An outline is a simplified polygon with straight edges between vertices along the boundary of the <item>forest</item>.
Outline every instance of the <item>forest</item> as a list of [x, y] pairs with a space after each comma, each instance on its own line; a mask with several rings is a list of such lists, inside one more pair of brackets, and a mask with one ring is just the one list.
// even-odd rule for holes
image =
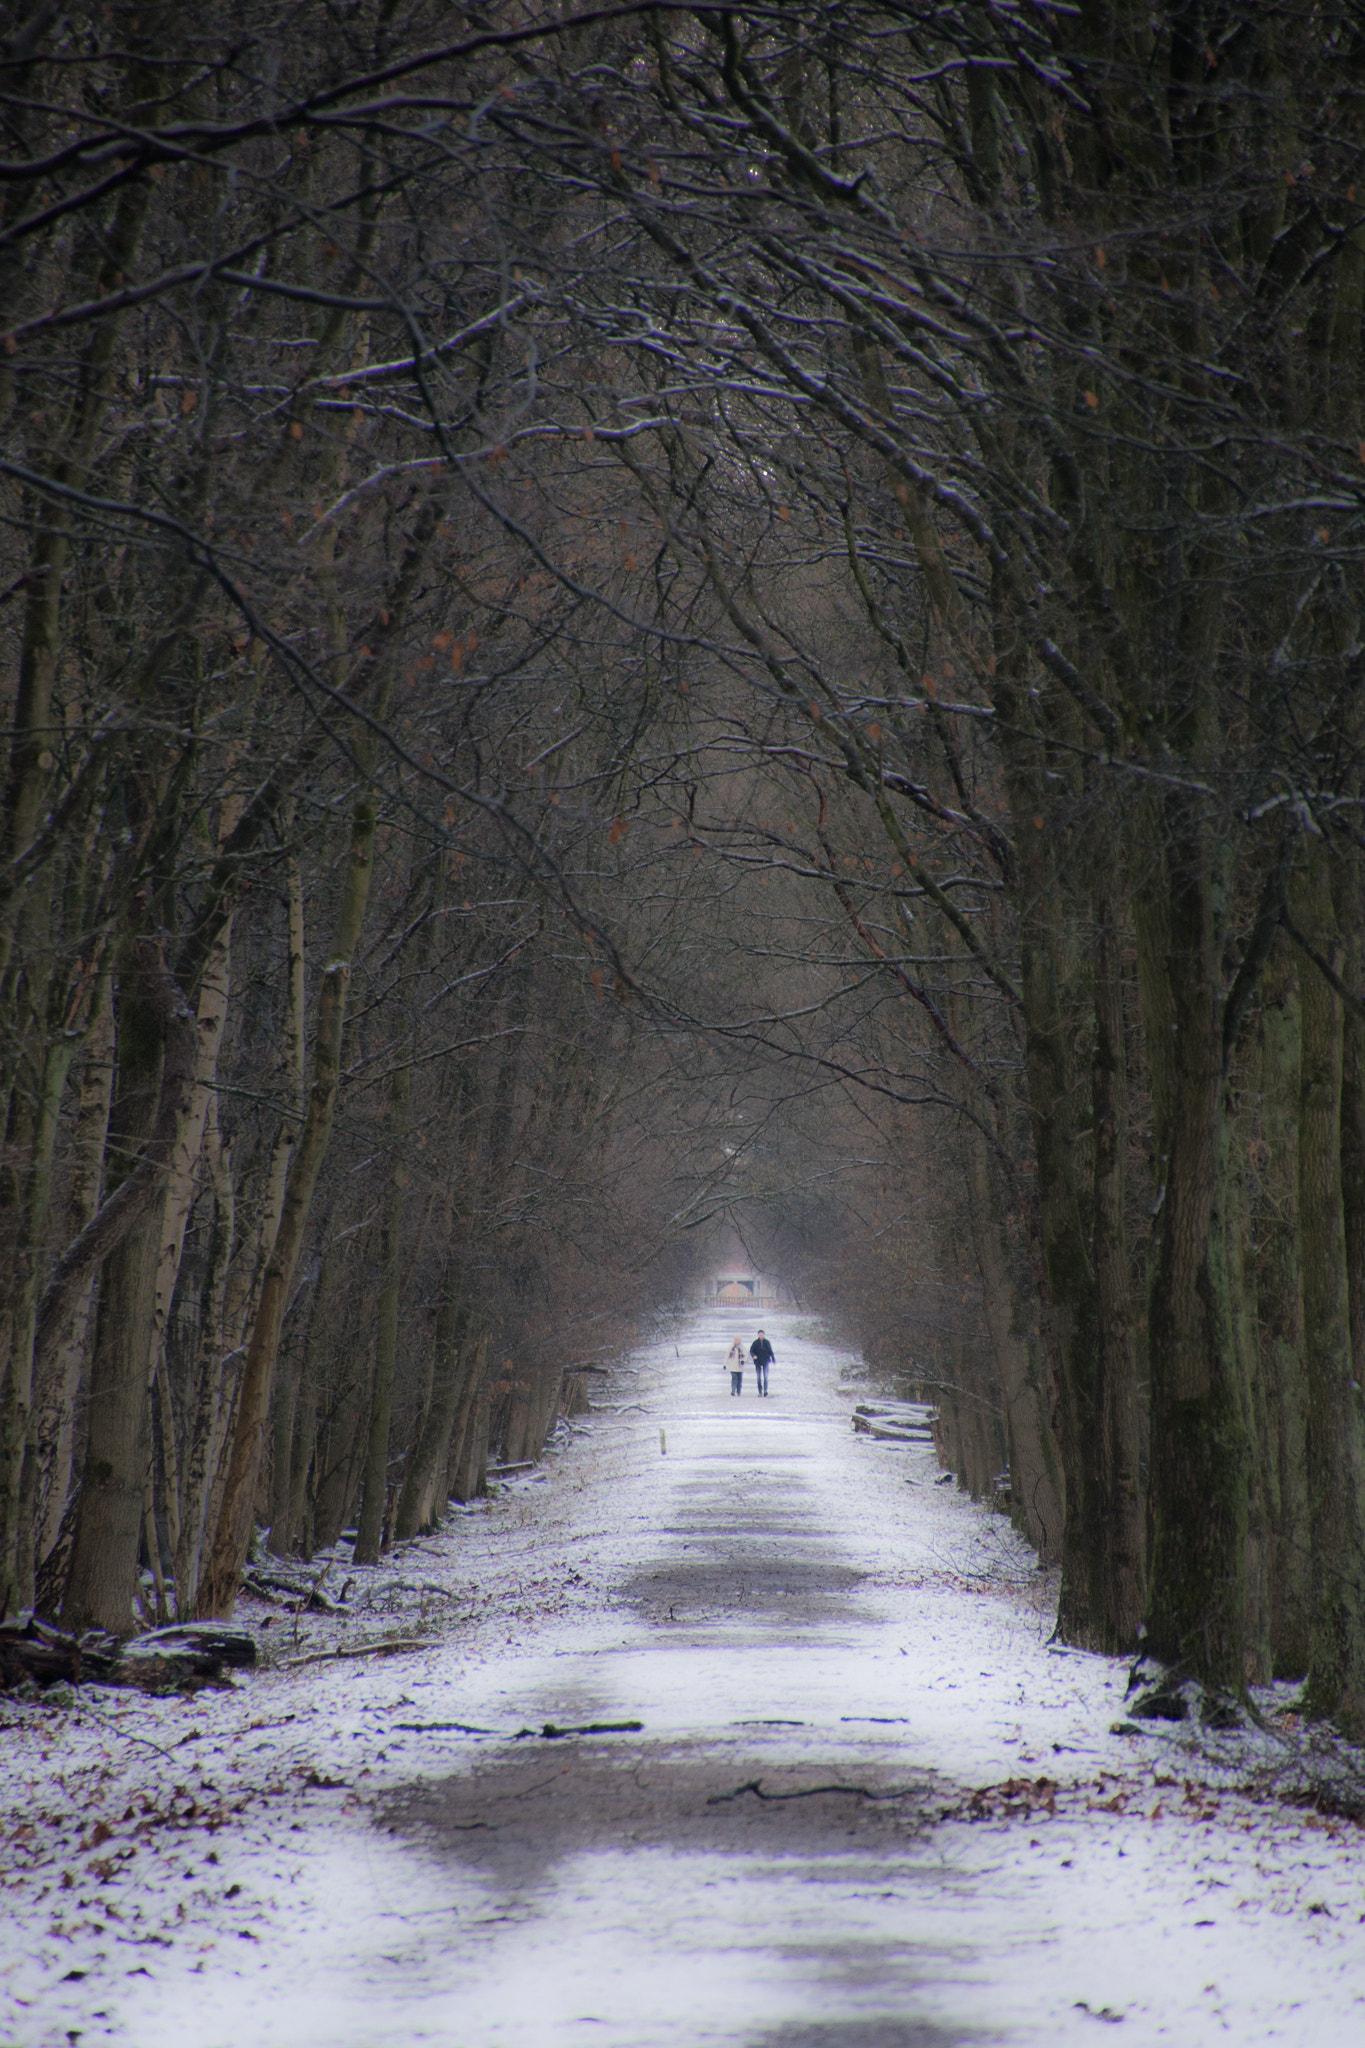
[[697, 1293], [730, 1232], [885, 1371], [937, 1404], [943, 1460], [1060, 1568], [1059, 1641], [1148, 1657], [1216, 1702], [1269, 1678], [1305, 1678], [1311, 1713], [1365, 1733], [1365, 26], [1346, 1], [809, 0], [691, 7], [378, 0], [16, 0], [0, 28], [0, 610], [5, 798], [0, 830], [0, 1610], [123, 1636], [159, 1620], [229, 1616], [250, 1556], [309, 1557], [354, 1524], [361, 1565], [528, 1458], [603, 1363]]

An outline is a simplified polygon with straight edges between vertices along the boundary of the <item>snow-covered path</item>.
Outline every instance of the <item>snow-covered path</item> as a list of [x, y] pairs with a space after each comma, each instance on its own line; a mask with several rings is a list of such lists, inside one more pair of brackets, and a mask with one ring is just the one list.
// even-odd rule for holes
[[[549, 1465], [374, 1577], [398, 1605], [458, 1591], [462, 1620], [434, 1649], [270, 1669], [232, 1695], [146, 1702], [102, 1694], [97, 1712], [2, 1708], [9, 1852], [0, 2038], [21, 2048], [111, 2039], [138, 2048], [566, 2048], [581, 2041], [609, 2048], [945, 2048], [952, 2042], [1079, 2043], [1121, 2020], [1128, 2043], [1285, 2042], [1328, 2048], [1365, 2039], [1365, 1869], [1359, 1830], [1237, 1791], [1262, 1755], [1227, 1737], [1225, 1768], [1178, 1729], [1121, 1736], [1123, 1666], [1049, 1647], [1048, 1588], [1006, 1526], [937, 1482], [932, 1454], [853, 1435], [847, 1360], [773, 1316], [772, 1399], [732, 1401], [721, 1363], [733, 1326], [715, 1313], [637, 1359], [607, 1407]], [[630, 1723], [598, 1734], [547, 1736], [542, 1730]]]

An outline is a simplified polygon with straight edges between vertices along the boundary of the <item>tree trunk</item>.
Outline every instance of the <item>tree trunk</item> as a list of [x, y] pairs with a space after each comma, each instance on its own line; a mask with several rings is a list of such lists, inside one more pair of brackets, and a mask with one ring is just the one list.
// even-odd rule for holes
[[[133, 1610], [149, 1450], [148, 1381], [164, 1203], [164, 1173], [189, 1114], [195, 1061], [194, 1024], [183, 1004], [168, 1000], [165, 971], [146, 940], [129, 947], [118, 1011], [117, 1099], [109, 1123], [110, 1149], [127, 1160], [143, 1153], [126, 1178], [130, 1181], [147, 1166], [148, 1141], [160, 1130], [164, 1141], [156, 1170], [148, 1175], [148, 1194], [104, 1265], [100, 1290], [90, 1384], [89, 1423], [71, 1566], [61, 1609], [63, 1624], [77, 1630], [92, 1626], [125, 1636], [136, 1625]], [[173, 1099], [174, 1118], [162, 1116], [168, 1098]]]
[[[1307, 1443], [1312, 1611], [1308, 1701], [1313, 1714], [1331, 1718], [1356, 1739], [1365, 1734], [1365, 1395], [1354, 1378], [1351, 1353], [1341, 1159], [1341, 1114], [1344, 1035], [1341, 998], [1311, 963], [1303, 970], [1300, 1001], [1299, 1219], [1307, 1393]], [[1339, 971], [1343, 950], [1332, 906], [1328, 851], [1320, 838], [1310, 840], [1292, 897], [1297, 925], [1328, 964]]]
[[1028, 1305], [1009, 1249], [1001, 1202], [986, 1143], [978, 1131], [964, 1133], [966, 1175], [975, 1253], [982, 1280], [985, 1318], [1001, 1387], [1011, 1485], [1012, 1519], [1046, 1563], [1057, 1563], [1060, 1557], [1061, 1497], [1055, 1445], [1048, 1421], [1043, 1382], [1044, 1363], [1040, 1346], [1027, 1329]]
[[260, 1307], [263, 1287], [278, 1237], [293, 1157], [307, 1118], [306, 1063], [306, 1013], [304, 943], [304, 913], [301, 879], [296, 860], [288, 863], [289, 964], [286, 979], [286, 1007], [281, 1078], [290, 1103], [280, 1121], [273, 1144], [261, 1202], [251, 1243], [240, 1246], [234, 1264], [227, 1309], [227, 1326], [235, 1343], [247, 1341]]
[[1272, 954], [1261, 992], [1260, 1015], [1262, 1170], [1263, 1195], [1254, 1223], [1261, 1254], [1257, 1278], [1257, 1306], [1262, 1348], [1275, 1510], [1270, 1574], [1272, 1674], [1277, 1679], [1303, 1679], [1308, 1672], [1311, 1628], [1306, 1450], [1306, 1394], [1298, 1219], [1299, 995], [1287, 939], [1281, 936]]
[[319, 1433], [318, 1469], [314, 1513], [314, 1540], [317, 1549], [326, 1549], [335, 1543], [348, 1523], [360, 1461], [359, 1450], [368, 1413], [368, 1376], [363, 1380], [355, 1377], [341, 1390], [324, 1430]]
[[1248, 1684], [1268, 1684], [1273, 1673], [1271, 1589], [1273, 1538], [1272, 1511], [1279, 1484], [1271, 1471], [1271, 1429], [1262, 1354], [1256, 1316], [1255, 1282], [1252, 1267], [1252, 1210], [1248, 1150], [1251, 1122], [1238, 1106], [1240, 1087], [1228, 1091], [1227, 1262], [1238, 1383], [1242, 1391], [1244, 1431], [1248, 1447], [1247, 1476], [1247, 1534], [1245, 1564], [1245, 1669]]
[[[76, 1398], [85, 1361], [95, 1273], [91, 1268], [77, 1292], [63, 1330], [59, 1332], [36, 1388], [35, 1440], [38, 1462], [35, 1508], [35, 1562], [39, 1567], [54, 1547], [72, 1488]], [[80, 1097], [71, 1144], [72, 1160], [66, 1198], [63, 1236], [70, 1243], [88, 1226], [99, 1206], [114, 1070], [112, 977], [105, 971], [95, 993], [85, 1043]]]
[[486, 1489], [491, 1393], [487, 1363], [489, 1337], [484, 1333], [471, 1346], [463, 1347], [468, 1352], [467, 1375], [451, 1445], [451, 1460], [447, 1476], [447, 1497], [466, 1502], [480, 1496]]
[[[1034, 824], [1054, 807], [1040, 748], [1024, 736], [1006, 760], [1005, 774], [1016, 846], [1019, 854], [1020, 976], [1031, 1132], [1036, 1166], [1046, 1297], [1041, 1304], [1044, 1339], [1053, 1355], [1056, 1386], [1056, 1421], [1063, 1477], [1062, 1581], [1056, 1630], [1063, 1641], [1091, 1648], [1104, 1633], [1100, 1613], [1102, 1594], [1098, 1571], [1095, 1379], [1098, 1336], [1096, 1286], [1076, 1169], [1076, 1089], [1071, 1037], [1075, 1022], [1063, 1001], [1069, 977], [1064, 906], [1047, 835]], [[996, 675], [996, 707], [1011, 729], [1026, 736], [1031, 713], [1013, 675], [1020, 651], [1007, 640], [1002, 619]]]
[[[178, 1467], [174, 1409], [167, 1372], [167, 1332], [184, 1250], [185, 1235], [193, 1205], [208, 1116], [214, 1100], [219, 1052], [229, 1004], [232, 919], [225, 920], [208, 959], [199, 995], [196, 1036], [196, 1065], [188, 1115], [170, 1163], [162, 1209], [163, 1238], [159, 1257], [149, 1379], [154, 1388], [159, 1386], [163, 1425], [168, 1432], [165, 1448], [167, 1472]], [[180, 1509], [177, 1469], [172, 1513], [178, 1525]]]
[[51, 1197], [54, 1150], [61, 1102], [75, 1042], [52, 1034], [46, 1048], [33, 1119], [17, 1240], [12, 1249], [13, 1301], [8, 1369], [0, 1395], [0, 1618], [34, 1603], [34, 1506], [37, 1478], [35, 1447], [30, 1442], [34, 1384], [37, 1283]]
[[300, 1378], [295, 1405], [295, 1422], [290, 1451], [290, 1491], [286, 1515], [286, 1540], [288, 1544], [288, 1555], [299, 1549], [306, 1559], [312, 1556], [311, 1517], [309, 1509], [308, 1484], [314, 1461], [317, 1435], [317, 1408], [316, 1389], [306, 1362]]
[[1220, 959], [1222, 924], [1212, 825], [1195, 798], [1178, 792], [1161, 803], [1163, 877], [1153, 878], [1160, 900], [1157, 916], [1138, 920], [1139, 972], [1147, 1039], [1153, 1050], [1153, 1099], [1158, 1171], [1150, 1316], [1152, 1551], [1146, 1624], [1148, 1650], [1173, 1670], [1240, 1694], [1245, 1688], [1244, 1628], [1248, 1450], [1230, 1301], [1226, 1247], [1228, 1130], [1224, 1096]]
[[445, 1477], [462, 1384], [463, 1346], [461, 1340], [465, 1320], [459, 1302], [459, 1271], [456, 1262], [448, 1261], [442, 1276], [442, 1295], [435, 1328], [432, 1381], [423, 1423], [409, 1460], [399, 1504], [395, 1531], [398, 1541], [407, 1540], [436, 1521], [446, 1502], [436, 1500], [437, 1484]]
[[1095, 918], [1093, 1100], [1094, 1144], [1094, 1220], [1093, 1253], [1097, 1301], [1096, 1361], [1098, 1478], [1095, 1532], [1101, 1543], [1101, 1596], [1090, 1635], [1094, 1646], [1114, 1654], [1135, 1649], [1145, 1596], [1144, 1513], [1139, 1466], [1139, 1410], [1132, 1305], [1132, 1277], [1128, 1258], [1125, 1212], [1128, 1139], [1127, 1060], [1116, 910], [1108, 877], [1099, 878], [1092, 894]]
[[[1365, 1388], [1365, 1019], [1354, 1006], [1344, 1009], [1341, 1120], [1342, 1191], [1353, 1380]], [[1356, 860], [1349, 854], [1333, 862], [1332, 881], [1337, 927], [1342, 936], [1342, 975], [1346, 985], [1360, 997], [1365, 997], [1365, 892]]]
[[180, 1462], [180, 1494], [174, 1563], [178, 1618], [194, 1613], [205, 1540], [231, 1399], [230, 1380], [224, 1369], [226, 1293], [234, 1237], [235, 1203], [230, 1163], [223, 1155], [214, 1104], [209, 1105], [202, 1150], [208, 1168], [213, 1209], [204, 1282], [199, 1309], [199, 1330], [191, 1381], [184, 1403], [186, 1414], [184, 1455]]
[[388, 1463], [402, 1277], [402, 1226], [407, 1176], [405, 1154], [409, 1092], [409, 1069], [401, 1065], [392, 1078], [390, 1098], [390, 1164], [380, 1242], [380, 1281], [376, 1320], [375, 1369], [363, 1484], [362, 1509], [352, 1561], [357, 1564], [377, 1564], [382, 1549], [388, 1491]]
[[560, 1366], [543, 1363], [537, 1369], [533, 1382], [533, 1406], [531, 1426], [528, 1432], [527, 1455], [534, 1460], [539, 1460], [558, 1419], [560, 1398], [563, 1382], [563, 1370]]
[[[315, 1285], [297, 1378], [289, 1450], [289, 1493], [272, 1523], [270, 1549], [276, 1556], [290, 1556], [303, 1533], [311, 1511], [307, 1482], [319, 1449], [318, 1404], [324, 1378], [320, 1361], [332, 1337], [328, 1321], [341, 1254], [340, 1244], [326, 1241]], [[322, 1475], [314, 1470], [314, 1493], [320, 1488]]]

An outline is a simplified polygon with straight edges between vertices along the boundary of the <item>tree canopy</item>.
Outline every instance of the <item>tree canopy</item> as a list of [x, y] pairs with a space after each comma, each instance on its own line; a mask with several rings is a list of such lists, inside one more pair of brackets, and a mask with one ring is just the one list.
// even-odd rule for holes
[[538, 1447], [572, 1379], [691, 1289], [732, 1230], [888, 1367], [937, 1392], [944, 1455], [1061, 1566], [1059, 1629], [1073, 1643], [1149, 1653], [1217, 1697], [1270, 1673], [1307, 1677], [1314, 1710], [1358, 1726], [1365, 1711], [1365, 969], [1362, 959], [1365, 32], [1350, 6], [888, 4], [533, 7], [208, 4], [19, 9], [0, 54], [0, 388], [7, 789], [0, 866], [0, 1074], [6, 1101], [0, 1518], [6, 1598], [119, 1630], [139, 1598], [225, 1612], [258, 1523], [282, 1552], [330, 1541], [356, 1511], [363, 1555]]

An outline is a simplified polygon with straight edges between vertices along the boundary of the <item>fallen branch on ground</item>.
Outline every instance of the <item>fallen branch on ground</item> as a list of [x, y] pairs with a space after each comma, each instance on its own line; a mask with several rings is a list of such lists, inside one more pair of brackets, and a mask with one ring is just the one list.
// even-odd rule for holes
[[540, 1729], [522, 1728], [513, 1739], [518, 1740], [529, 1738], [553, 1740], [569, 1737], [624, 1732], [643, 1732], [644, 1723], [636, 1720], [613, 1723], [597, 1723], [566, 1727], [561, 1727], [553, 1723], [546, 1723]]
[[457, 1592], [432, 1582], [407, 1579], [387, 1579], [367, 1588], [362, 1598], [357, 1598], [351, 1605], [353, 1610], [371, 1608], [377, 1600], [398, 1593], [430, 1595], [451, 1600], [458, 1598]]
[[274, 1604], [271, 1595], [277, 1593], [296, 1604], [293, 1612], [315, 1611], [330, 1614], [342, 1611], [340, 1605], [322, 1592], [322, 1584], [333, 1566], [329, 1563], [320, 1574], [294, 1577], [279, 1571], [269, 1571], [252, 1565], [243, 1572], [242, 1588]]
[[429, 1649], [438, 1646], [436, 1638], [387, 1640], [359, 1646], [322, 1650], [283, 1660], [278, 1668], [291, 1669], [317, 1662], [359, 1658], [372, 1655]]
[[444, 1722], [421, 1724], [411, 1724], [405, 1723], [393, 1724], [396, 1730], [404, 1732], [458, 1732], [474, 1735], [493, 1736], [500, 1732], [470, 1725], [450, 1721]]
[[733, 1791], [709, 1796], [705, 1804], [714, 1805], [733, 1802], [748, 1793], [765, 1802], [781, 1802], [832, 1794], [855, 1797], [878, 1802], [903, 1799], [922, 1793], [926, 1788], [914, 1786], [893, 1791], [876, 1791], [866, 1787], [828, 1784], [785, 1791], [766, 1792], [761, 1780], [747, 1781]]

